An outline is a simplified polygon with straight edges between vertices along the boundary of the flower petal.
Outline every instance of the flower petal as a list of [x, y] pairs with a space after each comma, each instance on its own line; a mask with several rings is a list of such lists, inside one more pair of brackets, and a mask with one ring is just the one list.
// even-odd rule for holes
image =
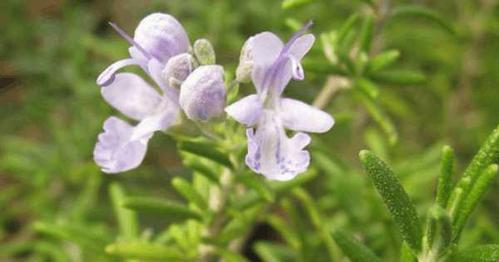
[[115, 74], [118, 70], [126, 66], [139, 64], [139, 61], [135, 59], [131, 58], [127, 58], [127, 59], [120, 60], [114, 63], [109, 66], [103, 71], [101, 73], [98, 77], [96, 82], [99, 86], [103, 86], [108, 85], [114, 80]]
[[297, 131], [311, 132], [322, 133], [328, 131], [334, 124], [334, 119], [327, 113], [319, 109], [315, 108], [300, 101], [292, 99], [286, 98], [282, 98], [280, 102], [280, 116], [283, 122], [283, 124], [286, 128]]
[[97, 143], [93, 153], [95, 162], [100, 166], [103, 172], [108, 173], [117, 173], [127, 171], [136, 168], [143, 161], [147, 148], [147, 143], [151, 136], [146, 136], [139, 140], [131, 141], [130, 138], [134, 128], [126, 122], [116, 117], [110, 117], [104, 122], [103, 133], [99, 134]]
[[153, 13], [143, 18], [137, 27], [134, 34], [134, 41], [141, 45], [147, 52], [157, 59], [163, 64], [167, 62], [169, 58], [178, 54], [183, 53], [188, 51], [190, 44], [187, 34], [182, 26], [173, 16], [162, 13]]
[[248, 152], [246, 156], [246, 164], [254, 171], [263, 175], [269, 179], [282, 181], [289, 180], [306, 170], [310, 161], [310, 154], [302, 148], [310, 143], [310, 137], [303, 133], [298, 133], [291, 139], [286, 136], [281, 122], [274, 112], [270, 111], [266, 111], [262, 121], [259, 122], [256, 131], [252, 128], [247, 129], [248, 147]]
[[225, 108], [226, 113], [237, 121], [247, 126], [252, 126], [256, 124], [261, 115], [263, 111], [263, 106], [261, 101], [259, 100], [258, 95], [249, 95], [230, 105]]
[[121, 112], [131, 118], [137, 120], [141, 120], [155, 112], [162, 99], [158, 92], [141, 78], [140, 76], [130, 73], [120, 73], [115, 75], [115, 80], [107, 86], [102, 87], [101, 92], [106, 101]]
[[149, 136], [156, 131], [168, 129], [178, 118], [180, 112], [178, 106], [172, 103], [167, 104], [169, 105], [164, 105], [164, 109], [161, 110], [161, 112], [154, 115], [149, 116], [143, 119], [134, 129], [130, 139], [133, 140], [139, 140]]
[[264, 81], [269, 81], [265, 79], [269, 69], [274, 63], [279, 56], [284, 45], [282, 41], [275, 34], [268, 32], [264, 32], [254, 36], [251, 41], [251, 53], [253, 61], [252, 78], [254, 84], [257, 90], [263, 90]]
[[310, 50], [315, 41], [315, 36], [312, 34], [306, 34], [302, 36], [301, 36], [295, 40], [290, 48], [289, 52], [299, 61], [303, 58], [306, 53]]

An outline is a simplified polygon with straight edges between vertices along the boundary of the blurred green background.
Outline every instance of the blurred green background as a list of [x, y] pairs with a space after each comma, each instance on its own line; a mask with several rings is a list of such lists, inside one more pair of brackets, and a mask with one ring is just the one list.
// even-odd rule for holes
[[[101, 247], [113, 241], [118, 231], [107, 192], [108, 183], [118, 181], [133, 195], [154, 195], [175, 199], [180, 197], [173, 191], [169, 182], [174, 176], [189, 176], [190, 171], [183, 166], [174, 141], [167, 136], [154, 136], [144, 162], [139, 169], [119, 175], [102, 174], [92, 160], [92, 151], [105, 119], [116, 112], [102, 99], [95, 78], [108, 64], [127, 55], [128, 44], [115, 33], [107, 23], [112, 20], [131, 34], [141, 18], [152, 12], [164, 12], [175, 16], [185, 27], [192, 41], [203, 37], [212, 41], [220, 64], [228, 71], [234, 72], [242, 45], [249, 36], [262, 31], [272, 31], [286, 39], [294, 30], [289, 26], [294, 21], [304, 22], [310, 19], [316, 24], [311, 30], [315, 35], [338, 29], [352, 13], [368, 11], [367, 1], [319, 0], [294, 8], [282, 9], [281, 1], [259, 0], [184, 0], [136, 1], [2, 0], [0, 7], [0, 261], [66, 261], [108, 261]], [[388, 214], [360, 169], [357, 152], [369, 147], [391, 163], [418, 209], [427, 208], [433, 197], [441, 146], [448, 143], [456, 150], [458, 170], [462, 170], [490, 132], [499, 122], [499, 6], [495, 0], [460, 1], [449, 0], [382, 1], [389, 8], [404, 4], [424, 5], [439, 14], [457, 32], [453, 34], [435, 22], [415, 17], [393, 17], [379, 22], [373, 44], [380, 49], [399, 49], [402, 56], [396, 67], [418, 70], [426, 76], [426, 82], [411, 85], [381, 84], [380, 103], [394, 123], [399, 135], [398, 142], [391, 146], [383, 133], [348, 91], [334, 96], [325, 109], [338, 120], [331, 132], [315, 137], [313, 148], [317, 148], [313, 163], [320, 175], [306, 186], [334, 224], [354, 233], [364, 233], [362, 237], [375, 252], [390, 260], [397, 256], [393, 238], [398, 238]], [[499, 243], [499, 181], [496, 180], [469, 224], [461, 245], [467, 246], [479, 243]], [[329, 74], [308, 69], [305, 62], [306, 81], [291, 83], [285, 94], [311, 103], [327, 81]], [[255, 232], [246, 244], [245, 255], [256, 261], [251, 245], [261, 239], [281, 242], [274, 228], [259, 220], [249, 232]], [[160, 216], [140, 216], [144, 228], [159, 228], [165, 225]], [[307, 59], [326, 64], [321, 44], [318, 40]], [[51, 226], [68, 220], [81, 237], [70, 235]], [[241, 88], [242, 93], [253, 92], [250, 85]]]

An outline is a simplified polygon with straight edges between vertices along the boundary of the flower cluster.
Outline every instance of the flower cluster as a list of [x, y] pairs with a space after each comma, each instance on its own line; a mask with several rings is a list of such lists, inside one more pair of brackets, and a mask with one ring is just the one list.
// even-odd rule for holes
[[[137, 121], [136, 126], [114, 116], [107, 119], [104, 124], [104, 132], [100, 134], [94, 152], [94, 159], [104, 172], [115, 173], [126, 171], [138, 167], [144, 158], [149, 140], [155, 131], [165, 131], [180, 121], [184, 115], [192, 121], [209, 121], [220, 116], [225, 112], [234, 119], [247, 127], [248, 151], [245, 159], [247, 166], [255, 172], [274, 180], [288, 180], [305, 171], [310, 163], [309, 153], [304, 149], [310, 142], [310, 138], [305, 132], [327, 132], [332, 126], [335, 120], [328, 114], [297, 100], [281, 97], [282, 93], [291, 79], [300, 80], [304, 79], [304, 72], [300, 61], [313, 45], [315, 38], [312, 34], [305, 34], [311, 23], [306, 25], [285, 44], [275, 35], [269, 32], [264, 32], [249, 38], [244, 44], [236, 74], [237, 82], [252, 82], [256, 89], [256, 94], [245, 97], [229, 106], [225, 107], [224, 69], [215, 63], [215, 55], [211, 44], [205, 39], [197, 40], [192, 48], [186, 32], [176, 19], [167, 14], [155, 13], [144, 18], [139, 24], [132, 38], [116, 25], [110, 24], [131, 46], [129, 50], [130, 57], [113, 63], [101, 73], [97, 80], [105, 100], [119, 111], [132, 120]], [[122, 68], [130, 65], [138, 65], [156, 86], [151, 85], [138, 75], [131, 73], [117, 73]], [[287, 136], [285, 128], [297, 132], [291, 138]]]
[[[104, 132], [99, 135], [94, 151], [94, 159], [105, 173], [116, 173], [126, 171], [137, 167], [142, 161], [146, 152], [148, 141], [156, 131], [165, 131], [179, 121], [182, 108], [190, 119], [206, 121], [223, 113], [225, 93], [222, 66], [198, 63], [207, 59], [203, 57], [196, 58], [189, 52], [191, 48], [188, 36], [179, 22], [171, 16], [166, 14], [154, 13], [144, 18], [137, 27], [133, 39], [116, 25], [111, 24], [116, 31], [130, 43], [129, 53], [131, 57], [113, 63], [101, 73], [97, 80], [97, 84], [101, 86], [101, 92], [105, 100], [123, 114], [133, 120], [138, 121], [137, 125], [133, 126], [121, 119], [113, 116], [104, 121]], [[116, 72], [127, 65], [138, 65], [156, 85], [159, 89], [152, 86], [137, 74]], [[215, 97], [208, 102], [210, 96]]]

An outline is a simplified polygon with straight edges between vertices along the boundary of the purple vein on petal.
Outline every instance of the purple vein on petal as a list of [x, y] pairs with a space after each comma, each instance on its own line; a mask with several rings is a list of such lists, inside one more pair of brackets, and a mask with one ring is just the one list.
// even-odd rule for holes
[[304, 35], [307, 30], [312, 26], [313, 26], [313, 23], [310, 19], [301, 29], [294, 33], [282, 49], [277, 58], [268, 70], [264, 77], [264, 79], [262, 82], [263, 87], [262, 90], [266, 89], [266, 84], [272, 84], [273, 80], [274, 77], [278, 75], [280, 69], [285, 60], [284, 59], [288, 56], [286, 55], [290, 48], [297, 39], [303, 35]]
[[109, 23], [114, 30], [122, 37], [133, 46], [137, 48], [146, 58], [150, 59], [152, 58], [150, 54], [143, 48], [131, 37], [122, 29], [114, 23], [113, 22], [109, 22]]

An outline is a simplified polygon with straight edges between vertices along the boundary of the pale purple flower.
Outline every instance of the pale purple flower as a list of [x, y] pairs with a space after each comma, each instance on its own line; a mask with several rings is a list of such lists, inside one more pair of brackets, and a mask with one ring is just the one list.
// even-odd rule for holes
[[183, 109], [189, 119], [196, 121], [208, 121], [223, 114], [225, 103], [225, 91], [222, 66], [218, 65], [202, 65], [195, 69], [186, 79], [181, 86], [179, 100], [181, 108]]
[[[99, 135], [94, 151], [94, 159], [105, 173], [117, 173], [132, 169], [140, 165], [145, 155], [148, 142], [155, 131], [165, 130], [175, 122], [179, 116], [180, 110], [178, 102], [179, 92], [168, 84], [162, 76], [166, 66], [170, 58], [179, 54], [187, 52], [189, 48], [189, 41], [183, 28], [171, 15], [156, 13], [144, 18], [135, 31], [135, 35], [133, 39], [115, 25], [111, 24], [131, 45], [129, 52], [131, 57], [114, 63], [102, 72], [96, 81], [101, 87], [101, 93], [107, 102], [126, 116], [138, 122], [135, 127], [116, 117], [109, 117], [104, 124], [104, 132]], [[132, 73], [115, 73], [121, 68], [128, 65], [139, 65], [160, 88], [161, 93], [139, 76]]]
[[[272, 180], [290, 180], [307, 169], [310, 161], [309, 152], [303, 149], [310, 143], [310, 137], [302, 132], [315, 132], [320, 133], [328, 131], [334, 125], [334, 119], [327, 113], [297, 100], [281, 97], [283, 90], [292, 78], [300, 80], [304, 78], [304, 73], [300, 61], [310, 49], [316, 38], [311, 34], [304, 34], [311, 24], [309, 23], [285, 44], [275, 35], [269, 32], [264, 32], [251, 37], [245, 45], [240, 65], [251, 69], [251, 79], [256, 88], [257, 94], [247, 96], [227, 107], [225, 111], [237, 121], [247, 126], [248, 150], [246, 157], [246, 164], [255, 172], [263, 175]], [[290, 139], [286, 134], [285, 128], [298, 132]]]

